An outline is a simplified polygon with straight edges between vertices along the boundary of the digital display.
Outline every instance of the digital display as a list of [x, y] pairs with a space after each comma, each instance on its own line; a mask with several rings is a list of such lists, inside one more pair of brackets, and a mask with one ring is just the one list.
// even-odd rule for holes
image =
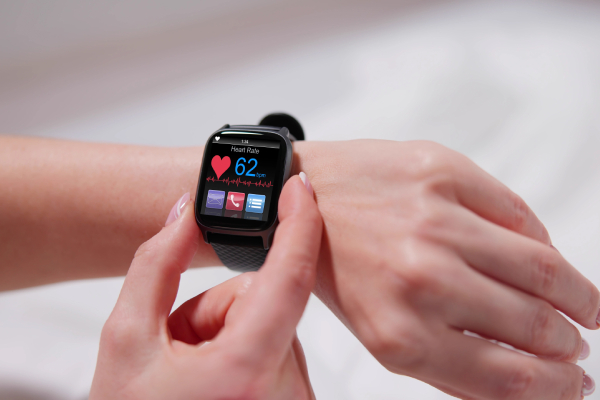
[[215, 135], [210, 142], [210, 151], [204, 156], [208, 157], [204, 162], [206, 171], [202, 177], [203, 192], [200, 213], [207, 216], [254, 221], [267, 221], [271, 206], [272, 194], [276, 181], [276, 175], [281, 145], [279, 141], [256, 139], [249, 137], [238, 137], [224, 133]]

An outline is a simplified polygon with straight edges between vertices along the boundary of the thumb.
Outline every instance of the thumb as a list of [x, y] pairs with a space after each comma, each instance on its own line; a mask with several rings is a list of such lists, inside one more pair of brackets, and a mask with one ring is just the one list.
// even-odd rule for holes
[[299, 177], [295, 176], [289, 179], [281, 194], [279, 202], [279, 215], [280, 223], [276, 232], [273, 245], [264, 264], [255, 277], [242, 301], [234, 303], [227, 317], [228, 324], [231, 328], [228, 333], [235, 337], [234, 343], [240, 343], [240, 352], [251, 352], [256, 359], [265, 359], [267, 354], [279, 357], [287, 352], [295, 336], [295, 329], [302, 315], [316, 279], [316, 265], [320, 247], [322, 230], [322, 221], [308, 182], [306, 186]]

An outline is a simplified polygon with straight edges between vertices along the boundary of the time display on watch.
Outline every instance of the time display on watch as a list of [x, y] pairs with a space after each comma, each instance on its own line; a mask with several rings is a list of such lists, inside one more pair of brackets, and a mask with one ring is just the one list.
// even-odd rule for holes
[[201, 210], [201, 214], [214, 217], [233, 218], [258, 221], [266, 221], [268, 218], [273, 189], [275, 184], [277, 166], [280, 154], [280, 142], [276, 141], [247, 138], [229, 137], [222, 135], [214, 135], [210, 144], [210, 154], [205, 154], [207, 158], [204, 162], [207, 171], [204, 177]]

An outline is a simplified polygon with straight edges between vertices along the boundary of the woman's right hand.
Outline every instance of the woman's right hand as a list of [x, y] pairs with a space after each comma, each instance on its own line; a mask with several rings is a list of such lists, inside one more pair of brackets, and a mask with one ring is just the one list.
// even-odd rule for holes
[[[450, 394], [467, 399], [577, 399], [593, 390], [593, 382], [575, 362], [589, 352], [578, 331], [558, 310], [587, 329], [597, 329], [600, 295], [597, 288], [552, 248], [548, 232], [523, 200], [464, 156], [434, 143], [362, 140], [345, 142], [297, 142], [294, 147], [300, 162], [295, 166], [306, 172], [312, 182], [325, 227], [318, 270], [317, 294], [388, 370], [422, 380]], [[464, 335], [465, 330], [506, 343], [539, 357], [526, 356], [481, 339]]]
[[131, 265], [116, 305], [102, 332], [98, 361], [90, 396], [94, 400], [142, 399], [147, 400], [233, 399], [290, 400], [314, 400], [303, 351], [296, 335], [296, 328], [314, 284], [321, 234], [322, 222], [309, 187], [296, 175], [286, 183], [281, 194], [279, 212], [280, 223], [267, 259], [260, 271], [237, 276], [189, 300], [169, 316], [178, 290], [180, 275], [189, 265], [201, 239], [201, 235], [195, 220], [193, 207], [183, 199], [174, 206], [173, 218], [168, 219], [168, 226], [140, 247]]

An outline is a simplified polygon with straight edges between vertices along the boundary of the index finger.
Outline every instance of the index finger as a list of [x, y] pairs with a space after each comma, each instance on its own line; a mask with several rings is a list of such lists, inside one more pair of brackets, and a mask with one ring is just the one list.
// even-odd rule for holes
[[229, 334], [243, 339], [234, 341], [243, 345], [241, 351], [260, 355], [263, 359], [267, 355], [281, 356], [289, 347], [294, 337], [296, 327], [301, 317], [316, 279], [316, 265], [320, 247], [322, 228], [322, 220], [314, 199], [298, 176], [289, 179], [282, 192], [279, 203], [279, 215], [280, 223], [275, 235], [274, 241], [265, 263], [258, 272], [243, 300], [233, 305], [226, 319], [231, 322]]
[[115, 313], [126, 316], [141, 331], [155, 334], [166, 328], [166, 322], [176, 297], [181, 273], [187, 269], [198, 247], [200, 235], [199, 229], [194, 218], [194, 211], [189, 202], [189, 194], [187, 200], [177, 206], [183, 210], [179, 218], [141, 246], [136, 253], [126, 277], [115, 308]]
[[498, 180], [479, 167], [468, 158], [464, 157], [465, 163], [458, 166], [461, 170], [460, 177], [455, 181], [456, 187], [454, 194], [458, 203], [469, 209], [481, 217], [489, 221], [547, 245], [551, 245], [550, 235], [544, 225], [523, 199]]

